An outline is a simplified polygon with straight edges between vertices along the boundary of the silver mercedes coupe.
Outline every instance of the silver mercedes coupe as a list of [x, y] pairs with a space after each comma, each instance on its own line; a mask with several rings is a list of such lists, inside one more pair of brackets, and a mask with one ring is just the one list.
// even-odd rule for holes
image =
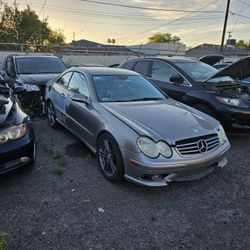
[[130, 181], [147, 186], [165, 186], [173, 181], [192, 180], [201, 178], [212, 172], [216, 167], [223, 167], [227, 164], [226, 153], [231, 147], [223, 128], [217, 120], [203, 113], [169, 98], [147, 79], [139, 74], [128, 70], [96, 67], [78, 67], [68, 69], [57, 78], [47, 84], [46, 97], [49, 124], [54, 129], [60, 124], [69, 130], [87, 145], [97, 156], [100, 169], [105, 178], [111, 181], [119, 181], [124, 178]]

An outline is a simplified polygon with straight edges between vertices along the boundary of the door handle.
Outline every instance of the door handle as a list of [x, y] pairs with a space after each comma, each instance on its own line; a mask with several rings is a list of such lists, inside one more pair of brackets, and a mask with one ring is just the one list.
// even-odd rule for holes
[[66, 97], [64, 93], [62, 93], [59, 95], [63, 98], [65, 98]]

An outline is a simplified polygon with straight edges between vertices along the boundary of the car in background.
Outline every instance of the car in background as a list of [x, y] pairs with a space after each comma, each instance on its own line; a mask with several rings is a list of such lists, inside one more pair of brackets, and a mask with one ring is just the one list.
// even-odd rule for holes
[[249, 71], [249, 67], [250, 67], [249, 63], [245, 65], [247, 66], [242, 65], [238, 65], [240, 64], [248, 62], [249, 61], [244, 58], [239, 60], [234, 63], [230, 61], [222, 62], [220, 61], [224, 59], [224, 57], [220, 55], [208, 55], [199, 59], [199, 60], [208, 64], [214, 67], [219, 70], [221, 70], [227, 67], [229, 67], [228, 71], [231, 71], [236, 70], [236, 72], [232, 76], [235, 80], [239, 81], [248, 86], [248, 87], [250, 91], [250, 76], [244, 78], [245, 76], [246, 75], [242, 74], [243, 70], [245, 71]]
[[19, 95], [20, 102], [21, 102], [23, 107], [26, 108], [31, 109], [35, 115], [43, 114], [45, 109], [44, 104], [44, 100], [46, 84], [49, 80], [56, 77], [67, 68], [67, 67], [61, 59], [55, 56], [33, 55], [10, 55], [5, 58], [3, 65], [3, 70], [7, 73], [8, 77], [12, 79], [16, 85], [22, 86], [26, 88], [26, 92]]
[[176, 181], [197, 179], [207, 175], [217, 167], [223, 167], [227, 162], [225, 153], [230, 149], [230, 144], [222, 127], [217, 120], [170, 98], [165, 95], [144, 77], [135, 72], [119, 69], [94, 67], [82, 68], [77, 67], [66, 70], [49, 86], [46, 92], [46, 98], [48, 109], [48, 122], [53, 129], [60, 123], [85, 143], [97, 156], [100, 169], [105, 178], [111, 181], [120, 181], [123, 177], [135, 183], [150, 186], [166, 186], [169, 182]]
[[217, 65], [219, 63], [224, 59], [224, 56], [220, 55], [213, 54], [211, 55], [207, 55], [200, 58], [199, 57], [199, 61], [203, 62], [211, 66]]
[[16, 93], [25, 90], [21, 87], [17, 87], [14, 89], [15, 93], [13, 91], [8, 85], [7, 81], [4, 77], [0, 75], [0, 175], [9, 172], [19, 169], [27, 168], [33, 166], [35, 162], [36, 152], [35, 143], [35, 139], [31, 121], [27, 114], [23, 112], [16, 97]]
[[[171, 97], [179, 101], [195, 108], [219, 120], [227, 128], [245, 128], [250, 129], [250, 95], [248, 88], [244, 85], [234, 80], [234, 73], [239, 70], [236, 65], [233, 71], [229, 68], [219, 71], [213, 67], [198, 60], [184, 57], [169, 57], [165, 58], [140, 58], [128, 60], [124, 62], [119, 67], [135, 71], [145, 76], [149, 79]], [[244, 77], [249, 76], [249, 70], [243, 71]], [[249, 64], [250, 58], [246, 58], [245, 65]]]

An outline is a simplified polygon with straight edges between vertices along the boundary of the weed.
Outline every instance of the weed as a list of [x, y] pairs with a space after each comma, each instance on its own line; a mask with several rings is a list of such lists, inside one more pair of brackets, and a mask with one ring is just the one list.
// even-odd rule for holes
[[64, 174], [65, 170], [64, 168], [58, 167], [52, 172], [56, 175], [61, 176]]
[[63, 152], [59, 151], [60, 150], [56, 150], [52, 152], [53, 159], [61, 159], [63, 156]]
[[2, 231], [0, 231], [0, 250], [7, 250], [8, 248], [8, 239], [7, 234]]
[[65, 159], [62, 159], [60, 160], [58, 165], [60, 165], [60, 167], [64, 167], [63, 168], [67, 166], [67, 161], [66, 163]]

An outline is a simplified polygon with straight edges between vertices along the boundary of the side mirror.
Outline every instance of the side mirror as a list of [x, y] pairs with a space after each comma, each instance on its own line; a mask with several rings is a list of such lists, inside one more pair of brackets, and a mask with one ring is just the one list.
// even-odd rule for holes
[[22, 86], [15, 86], [14, 91], [13, 89], [15, 95], [16, 94], [17, 94], [26, 92], [26, 88]]
[[89, 98], [86, 96], [82, 94], [74, 94], [71, 98], [71, 100], [76, 102], [85, 103], [86, 105], [90, 103]]
[[184, 79], [181, 75], [177, 74], [179, 75], [174, 75], [170, 77], [170, 81], [177, 84], [183, 84], [184, 80]]

